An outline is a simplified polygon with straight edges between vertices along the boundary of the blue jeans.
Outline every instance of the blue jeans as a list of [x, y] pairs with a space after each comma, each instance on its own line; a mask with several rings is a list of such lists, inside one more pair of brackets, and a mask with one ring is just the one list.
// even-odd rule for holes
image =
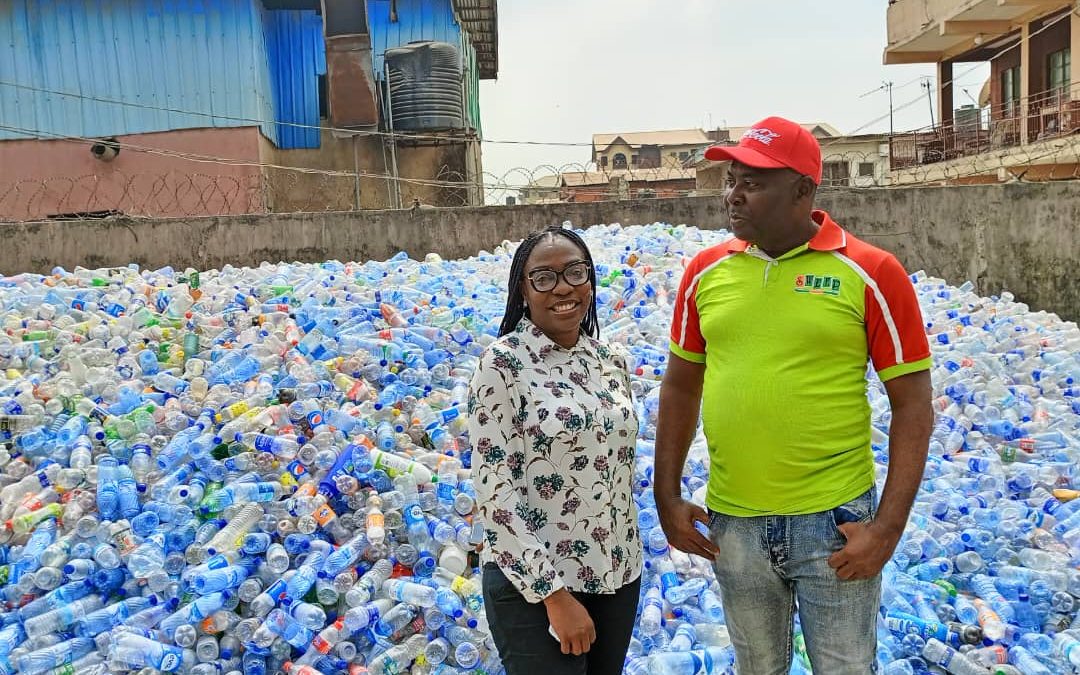
[[710, 535], [720, 552], [714, 566], [722, 594], [722, 601], [736, 657], [738, 675], [787, 675], [792, 660], [794, 612], [797, 608], [808, 654], [814, 672], [830, 675], [865, 675], [876, 672], [876, 623], [880, 600], [880, 576], [870, 580], [842, 581], [828, 565], [829, 556], [843, 547], [845, 539], [836, 526], [848, 522], [869, 522], [876, 514], [876, 488], [830, 511], [796, 516], [737, 517], [710, 512]]

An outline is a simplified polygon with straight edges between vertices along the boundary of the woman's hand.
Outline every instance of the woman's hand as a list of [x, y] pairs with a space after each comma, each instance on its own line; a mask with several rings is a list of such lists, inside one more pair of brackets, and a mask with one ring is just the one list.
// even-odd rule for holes
[[570, 592], [563, 588], [551, 594], [544, 600], [550, 625], [559, 638], [563, 654], [581, 655], [588, 652], [596, 638], [595, 626], [586, 609]]

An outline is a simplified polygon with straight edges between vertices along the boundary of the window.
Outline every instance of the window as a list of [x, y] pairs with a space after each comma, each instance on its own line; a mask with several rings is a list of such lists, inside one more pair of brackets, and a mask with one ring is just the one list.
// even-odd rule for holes
[[681, 152], [679, 152], [679, 159], [682, 161], [686, 161], [689, 157], [690, 153], [685, 151]]
[[875, 173], [875, 164], [871, 162], [860, 162], [858, 166], [858, 175], [861, 177], [874, 177]]
[[1020, 97], [1020, 66], [1016, 66], [1005, 70], [1001, 74], [1002, 100], [1003, 117], [1014, 117], [1018, 113]]
[[318, 76], [318, 99], [319, 115], [320, 119], [328, 119], [328, 105], [327, 82], [327, 76], [324, 74]]
[[635, 165], [635, 167], [639, 165], [639, 155], [635, 154], [631, 156], [631, 162], [634, 167]]
[[600, 163], [601, 167], [606, 167], [608, 164], [608, 158], [606, 155], [602, 155], [600, 159]]
[[1051, 92], [1068, 91], [1071, 81], [1071, 57], [1069, 48], [1048, 54], [1048, 78], [1049, 88]]
[[846, 162], [825, 162], [823, 165], [822, 185], [826, 186], [847, 185], [849, 177], [849, 164]]
[[621, 153], [616, 153], [612, 159], [612, 163], [613, 169], [627, 169], [627, 162], [625, 154]]
[[678, 156], [678, 153], [673, 151], [674, 152], [670, 152], [670, 157], [674, 157], [673, 158]]

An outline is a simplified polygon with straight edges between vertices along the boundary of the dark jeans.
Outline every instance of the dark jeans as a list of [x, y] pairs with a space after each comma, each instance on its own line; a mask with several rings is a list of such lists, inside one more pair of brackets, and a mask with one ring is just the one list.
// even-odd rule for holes
[[595, 624], [597, 636], [588, 653], [578, 656], [562, 654], [560, 645], [549, 633], [549, 623], [545, 605], [541, 603], [529, 604], [494, 563], [484, 565], [482, 581], [485, 611], [494, 641], [508, 675], [619, 675], [622, 671], [635, 620], [640, 588], [640, 578], [620, 588], [613, 594], [596, 594], [573, 592], [574, 597], [583, 604]]

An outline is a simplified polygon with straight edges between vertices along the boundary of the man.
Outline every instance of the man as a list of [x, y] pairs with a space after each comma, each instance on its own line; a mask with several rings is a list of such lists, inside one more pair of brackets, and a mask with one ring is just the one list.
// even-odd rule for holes
[[[792, 657], [792, 620], [797, 607], [813, 671], [833, 675], [864, 675], [876, 671], [876, 622], [880, 592], [880, 573], [901, 536], [923, 472], [932, 425], [930, 354], [914, 289], [904, 269], [893, 256], [853, 237], [812, 204], [822, 172], [819, 142], [798, 124], [771, 116], [747, 131], [736, 146], [708, 148], [706, 158], [732, 161], [724, 197], [735, 237], [699, 253], [686, 269], [676, 301], [668, 366], [661, 389], [656, 449], [655, 497], [663, 529], [673, 547], [714, 560], [740, 675], [787, 674]], [[865, 376], [868, 361], [883, 382], [892, 406], [888, 475], [878, 507]], [[711, 460], [706, 511], [682, 498], [680, 478], [701, 409]], [[709, 526], [709, 538], [696, 529], [696, 522]]]

